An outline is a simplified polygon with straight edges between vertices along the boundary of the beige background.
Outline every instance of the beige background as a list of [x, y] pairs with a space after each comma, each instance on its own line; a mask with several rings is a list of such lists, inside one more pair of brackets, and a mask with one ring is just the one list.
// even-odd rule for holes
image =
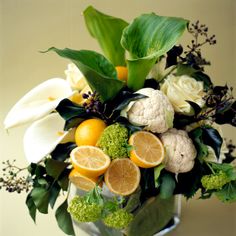
[[[236, 88], [236, 45], [236, 0], [138, 0], [134, 1], [122, 0], [113, 1], [109, 0], [96, 0], [92, 1], [80, 0], [0, 0], [0, 77], [0, 109], [0, 140], [1, 160], [16, 158], [19, 165], [24, 167], [27, 163], [24, 159], [22, 143], [22, 137], [26, 127], [16, 128], [10, 131], [9, 135], [4, 131], [2, 123], [7, 112], [18, 99], [34, 86], [50, 78], [59, 76], [63, 77], [67, 61], [60, 58], [54, 54], [41, 54], [37, 51], [54, 46], [61, 48], [68, 47], [75, 49], [90, 49], [99, 50], [97, 44], [89, 35], [86, 30], [81, 12], [90, 4], [109, 14], [121, 17], [129, 21], [134, 17], [144, 12], [155, 12], [162, 15], [182, 16], [193, 21], [200, 19], [202, 23], [206, 23], [209, 27], [211, 32], [216, 34], [218, 42], [216, 46], [205, 48], [204, 53], [213, 64], [207, 71], [215, 82], [222, 85], [226, 82]], [[228, 205], [221, 204], [215, 199], [204, 201], [196, 200], [183, 201], [182, 223], [177, 230], [169, 235], [182, 236], [231, 236], [236, 235], [236, 204]], [[57, 227], [51, 211], [49, 216], [38, 215], [36, 227], [31, 220], [24, 205], [25, 195], [10, 194], [0, 191], [0, 235], [7, 236], [18, 236], [64, 235]], [[228, 137], [235, 139], [235, 130], [226, 126], [225, 131]], [[188, 36], [184, 36], [185, 42]]]

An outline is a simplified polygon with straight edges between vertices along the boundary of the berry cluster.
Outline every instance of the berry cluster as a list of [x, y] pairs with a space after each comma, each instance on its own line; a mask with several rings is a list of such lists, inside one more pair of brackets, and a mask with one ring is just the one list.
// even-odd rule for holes
[[25, 168], [20, 168], [14, 165], [16, 160], [13, 160], [11, 163], [8, 159], [6, 162], [2, 162], [3, 166], [4, 165], [6, 166], [2, 169], [3, 173], [3, 177], [0, 178], [0, 189], [5, 188], [6, 191], [10, 192], [14, 192], [21, 193], [22, 191], [26, 191], [27, 192], [31, 189], [32, 185], [30, 178], [22, 176], [19, 176], [19, 174], [23, 171], [27, 169]]

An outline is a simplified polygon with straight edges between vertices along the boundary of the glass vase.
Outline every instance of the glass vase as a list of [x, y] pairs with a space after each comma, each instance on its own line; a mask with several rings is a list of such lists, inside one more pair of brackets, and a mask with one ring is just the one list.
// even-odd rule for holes
[[[174, 197], [167, 199], [162, 199], [158, 196], [150, 198], [145, 202], [139, 208], [135, 210], [135, 216], [133, 220], [127, 229], [121, 230], [114, 229], [106, 226], [102, 221], [83, 223], [79, 223], [73, 220], [73, 225], [76, 236], [135, 236], [139, 235], [146, 236], [161, 236], [166, 235], [176, 227], [180, 223], [181, 205], [181, 195], [175, 195]], [[85, 192], [81, 190], [76, 188], [72, 183], [69, 190], [68, 202], [72, 199], [77, 195], [83, 196]]]

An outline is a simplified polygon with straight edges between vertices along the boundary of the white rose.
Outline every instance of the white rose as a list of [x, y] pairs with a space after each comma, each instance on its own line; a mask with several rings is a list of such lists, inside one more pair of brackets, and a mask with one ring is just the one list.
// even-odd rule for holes
[[175, 112], [187, 114], [190, 114], [192, 111], [190, 104], [185, 100], [191, 101], [198, 104], [200, 107], [204, 107], [204, 102], [203, 97], [205, 94], [203, 90], [204, 89], [203, 84], [203, 82], [197, 81], [193, 78], [186, 75], [179, 76], [169, 75], [165, 81], [161, 86], [161, 90], [169, 99], [171, 103], [174, 108]]
[[72, 88], [75, 89], [80, 90], [84, 89], [87, 85], [87, 84], [86, 80], [84, 76], [80, 71], [75, 64], [71, 63], [67, 65], [67, 70], [65, 70], [66, 78], [66, 79], [69, 83]]

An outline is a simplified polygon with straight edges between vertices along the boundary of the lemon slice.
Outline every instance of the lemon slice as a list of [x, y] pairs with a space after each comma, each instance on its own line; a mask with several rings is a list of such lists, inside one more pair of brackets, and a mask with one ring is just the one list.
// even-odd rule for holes
[[85, 191], [89, 191], [95, 188], [96, 184], [98, 180], [98, 178], [89, 178], [80, 174], [76, 169], [74, 169], [70, 172], [69, 177], [69, 179], [76, 187]]
[[114, 193], [119, 195], [126, 196], [131, 194], [136, 190], [139, 185], [140, 181], [140, 171], [139, 169], [130, 159], [126, 158], [121, 158], [123, 159], [117, 159], [113, 160], [106, 172], [105, 175], [105, 182], [109, 190]]
[[129, 140], [129, 144], [133, 146], [133, 148], [130, 153], [130, 158], [134, 163], [140, 167], [145, 168], [149, 168], [154, 167], [158, 165], [163, 161], [165, 153], [163, 144], [162, 143], [158, 137], [157, 137], [153, 134], [149, 132], [143, 131], [138, 131], [131, 136]]
[[94, 178], [104, 174], [110, 164], [110, 158], [100, 149], [96, 147], [90, 146], [81, 146], [72, 150], [72, 151], [70, 155], [72, 164], [75, 169], [81, 174], [85, 176]]

